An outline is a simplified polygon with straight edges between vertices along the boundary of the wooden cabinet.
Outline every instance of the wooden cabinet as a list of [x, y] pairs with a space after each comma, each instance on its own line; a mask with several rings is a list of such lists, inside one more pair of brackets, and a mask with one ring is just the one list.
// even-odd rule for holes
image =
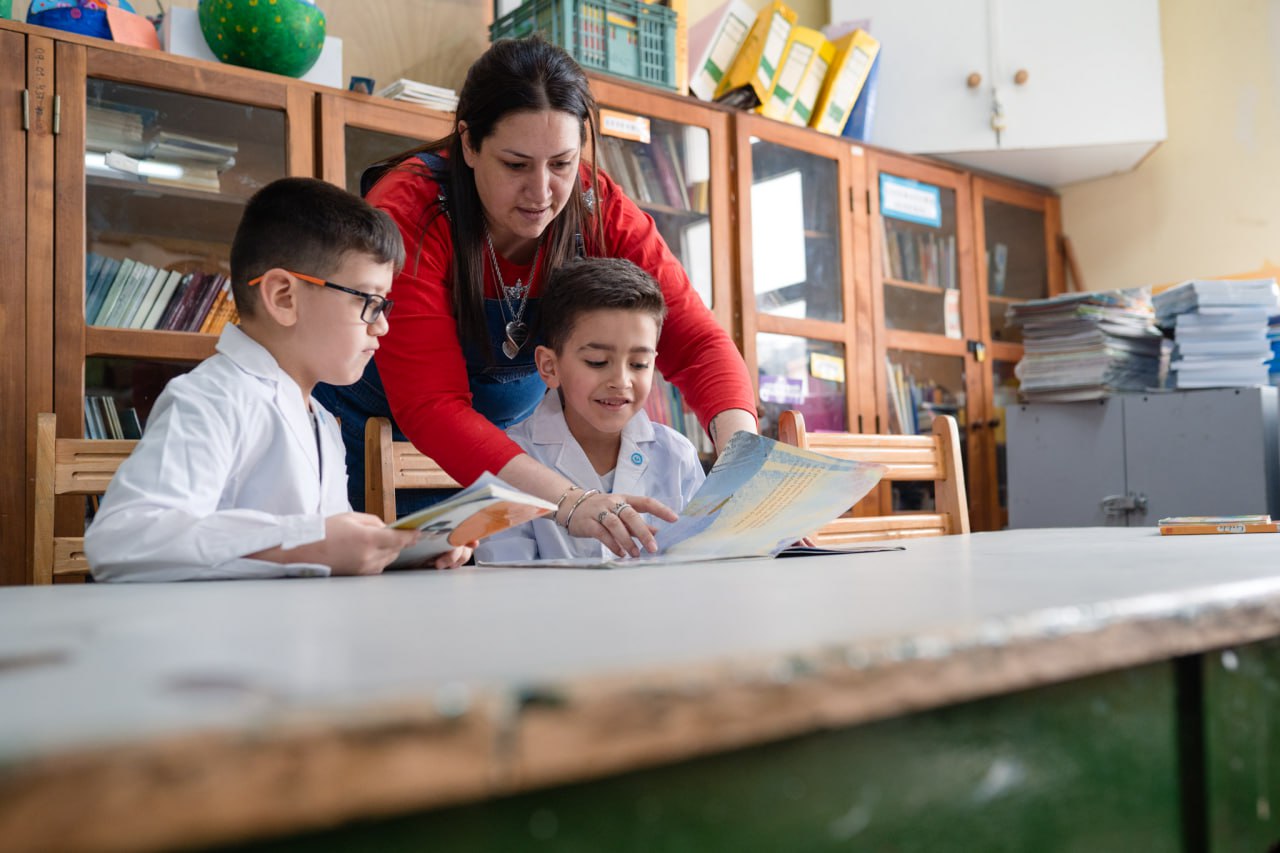
[[[971, 174], [934, 160], [897, 154], [623, 82], [596, 78], [591, 83], [602, 112], [599, 161], [653, 218], [714, 315], [740, 345], [756, 385], [765, 433], [783, 408], [804, 410], [812, 428], [870, 432], [923, 428], [922, 413], [954, 411], [964, 428], [967, 479], [975, 530], [1004, 524], [1002, 409], [1015, 399], [1020, 342], [1002, 320], [1009, 303], [1061, 291], [1057, 198], [1043, 189]], [[20, 473], [0, 486], [0, 511], [11, 533], [0, 539], [6, 584], [28, 578], [34, 415], [53, 410], [62, 436], [83, 435], [86, 394], [109, 396], [144, 416], [165, 381], [213, 352], [215, 335], [139, 328], [90, 313], [86, 279], [96, 257], [133, 258], [156, 268], [226, 272], [230, 243], [242, 206], [256, 188], [282, 175], [315, 175], [355, 190], [365, 165], [450, 132], [453, 116], [416, 106], [331, 90], [280, 77], [0, 22], [0, 155], [10, 167], [0, 172], [0, 203], [6, 233], [24, 236], [0, 244], [0, 286], [4, 306], [25, 305], [25, 311], [0, 311], [0, 385], [4, 463]], [[133, 176], [126, 161], [105, 154], [139, 144], [133, 160], [161, 160], [149, 146], [164, 138], [176, 146], [205, 144], [227, 156], [214, 174]], [[60, 533], [74, 536], [81, 508], [73, 497], [60, 506]], [[898, 215], [914, 198], [933, 204], [936, 222]], [[909, 385], [930, 396], [904, 404], [900, 391]], [[677, 424], [708, 448], [700, 427], [687, 421]], [[24, 88], [31, 108], [25, 134], [19, 113]], [[898, 501], [928, 501], [928, 495], [898, 494]]]
[[[732, 113], [722, 108], [664, 94], [650, 88], [593, 76], [591, 86], [600, 110], [597, 163], [654, 221], [659, 232], [689, 274], [691, 284], [718, 321], [741, 345], [734, 224], [734, 186], [731, 167]], [[685, 433], [707, 461], [714, 455], [713, 445], [691, 411], [686, 410], [676, 389], [659, 377], [646, 408], [652, 419]]]
[[359, 194], [361, 173], [367, 166], [428, 142], [442, 138], [452, 131], [452, 115], [405, 103], [373, 98], [361, 94], [323, 90], [317, 96], [318, 118], [319, 177]]
[[803, 411], [809, 430], [856, 431], [866, 427], [868, 404], [864, 343], [871, 339], [865, 295], [868, 257], [865, 208], [851, 201], [863, 198], [866, 174], [862, 157], [855, 157], [847, 141], [759, 117], [736, 116], [736, 169], [741, 274], [739, 284], [742, 313], [742, 349], [756, 384], [762, 434], [776, 436], [778, 414], [787, 409]]
[[873, 142], [897, 150], [934, 154], [964, 165], [1054, 186], [1131, 169], [1166, 136], [1162, 51], [1158, 0], [1135, 0], [1123, 4], [1094, 0], [1063, 4], [966, 0], [938, 3], [921, 0], [830, 0], [830, 21], [870, 18], [873, 33], [883, 44]]

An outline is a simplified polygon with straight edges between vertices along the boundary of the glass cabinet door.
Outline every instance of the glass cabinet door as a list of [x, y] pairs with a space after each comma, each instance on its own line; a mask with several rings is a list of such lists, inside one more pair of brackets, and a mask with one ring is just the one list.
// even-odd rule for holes
[[[887, 405], [889, 434], [930, 434], [935, 416], [946, 415], [956, 418], [961, 438], [960, 444], [966, 483], [971, 479], [970, 451], [965, 438], [968, 431], [969, 377], [966, 358], [905, 350], [891, 349], [886, 354]], [[891, 483], [893, 511], [910, 510], [932, 511], [935, 507], [932, 482], [910, 482]]]
[[164, 381], [211, 354], [220, 329], [238, 318], [229, 288], [229, 248], [247, 200], [260, 188], [281, 176], [310, 173], [313, 167], [310, 99], [261, 73], [234, 69], [210, 71], [162, 58], [141, 60], [117, 52], [61, 43], [56, 47], [63, 123], [55, 154], [59, 194], [55, 231], [59, 261], [55, 323], [59, 342], [77, 342], [57, 351], [54, 398], [60, 434], [107, 438], [132, 437], [140, 430]]
[[[948, 414], [957, 420], [965, 466], [971, 525], [977, 530], [986, 501], [983, 485], [987, 480], [983, 387], [986, 350], [971, 258], [973, 231], [969, 178], [964, 173], [925, 161], [879, 153], [869, 156], [869, 181], [873, 204], [872, 239], [875, 243], [877, 284], [872, 289], [879, 321], [877, 348], [884, 391], [881, 396], [880, 429], [893, 434], [929, 434], [934, 417]], [[932, 507], [931, 485], [893, 484], [894, 508]]]
[[326, 93], [318, 97], [321, 177], [356, 194], [360, 193], [360, 177], [366, 167], [448, 135], [453, 127], [453, 114], [429, 109], [422, 106], [382, 99], [359, 93]]
[[862, 432], [858, 365], [861, 357], [855, 332], [857, 269], [868, 269], [865, 236], [860, 237], [850, 199], [860, 198], [865, 190], [865, 165], [845, 141], [753, 117], [739, 118], [738, 151], [738, 197], [749, 202], [740, 206], [743, 271], [741, 275], [744, 353], [756, 379], [761, 433], [775, 437], [780, 413], [789, 409], [802, 413], [809, 431]]
[[940, 335], [954, 339], [963, 338], [963, 318], [957, 256], [957, 202], [955, 188], [924, 182], [885, 171], [878, 174], [883, 295], [885, 328]]
[[975, 492], [985, 487], [986, 516], [974, 512], [974, 520], [988, 529], [1000, 529], [1007, 525], [1007, 471], [1005, 465], [1005, 408], [1016, 404], [1018, 383], [1013, 370], [1023, 354], [1021, 327], [1008, 325], [1006, 317], [1009, 306], [1025, 301], [1055, 296], [1064, 290], [1062, 257], [1057, 243], [1060, 228], [1059, 199], [1051, 193], [986, 178], [973, 178], [973, 200], [976, 266], [978, 271], [981, 311], [989, 342], [989, 373], [983, 380], [989, 390], [984, 395], [988, 409], [982, 416], [986, 446], [986, 483], [975, 483]]
[[986, 302], [991, 342], [1021, 343], [1020, 328], [1007, 324], [1006, 313], [1010, 305], [1027, 300], [1042, 299], [1061, 292], [1062, 286], [1056, 241], [1058, 228], [1058, 206], [1056, 197], [976, 177], [974, 185], [975, 228], [979, 250], [979, 270]]
[[[722, 111], [676, 100], [627, 83], [594, 78], [590, 82], [599, 107], [597, 148], [589, 154], [596, 166], [612, 179], [631, 200], [652, 217], [660, 235], [685, 270], [693, 288], [720, 325], [736, 340], [740, 337], [734, 323], [731, 289], [732, 235], [730, 231], [729, 136], [729, 116]], [[658, 375], [645, 408], [651, 419], [680, 431], [693, 442], [706, 463], [712, 460], [715, 451], [706, 432], [675, 387]]]
[[643, 87], [596, 78], [590, 82], [598, 104], [598, 150], [593, 153], [595, 163], [643, 210], [652, 217], [661, 236], [685, 269], [696, 292], [726, 330], [734, 334], [731, 291], [732, 236], [730, 231], [729, 116], [725, 112], [659, 95]]

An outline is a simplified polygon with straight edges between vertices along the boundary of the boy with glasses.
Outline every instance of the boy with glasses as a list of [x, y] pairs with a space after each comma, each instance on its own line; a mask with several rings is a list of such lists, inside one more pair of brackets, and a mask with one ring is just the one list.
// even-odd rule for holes
[[[157, 581], [378, 573], [420, 535], [417, 531], [392, 530], [375, 516], [350, 511], [343, 446], [336, 420], [310, 396], [315, 383], [348, 384], [359, 378], [388, 328], [390, 282], [405, 260], [400, 233], [387, 215], [337, 187], [308, 178], [286, 178], [267, 185], [249, 200], [231, 247], [232, 294], [242, 321], [223, 330], [213, 356], [169, 384], [157, 400], [140, 444], [114, 477], [85, 539], [86, 556], [96, 580]], [[470, 558], [470, 548], [457, 548], [434, 561], [437, 568], [451, 568]]]

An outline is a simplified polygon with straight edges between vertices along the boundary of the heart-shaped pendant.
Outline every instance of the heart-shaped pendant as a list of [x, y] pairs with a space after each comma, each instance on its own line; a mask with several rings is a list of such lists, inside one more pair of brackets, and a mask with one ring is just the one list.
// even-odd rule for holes
[[518, 320], [506, 323], [505, 330], [506, 339], [502, 344], [502, 350], [508, 359], [515, 359], [521, 349], [528, 339], [529, 331], [527, 324]]

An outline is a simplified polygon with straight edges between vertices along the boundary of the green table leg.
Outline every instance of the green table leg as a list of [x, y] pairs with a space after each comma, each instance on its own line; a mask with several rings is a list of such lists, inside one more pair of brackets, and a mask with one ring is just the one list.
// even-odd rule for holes
[[1263, 852], [1280, 842], [1280, 641], [1273, 640], [1204, 655], [1204, 692], [1210, 849], [1218, 853], [1249, 851]]

